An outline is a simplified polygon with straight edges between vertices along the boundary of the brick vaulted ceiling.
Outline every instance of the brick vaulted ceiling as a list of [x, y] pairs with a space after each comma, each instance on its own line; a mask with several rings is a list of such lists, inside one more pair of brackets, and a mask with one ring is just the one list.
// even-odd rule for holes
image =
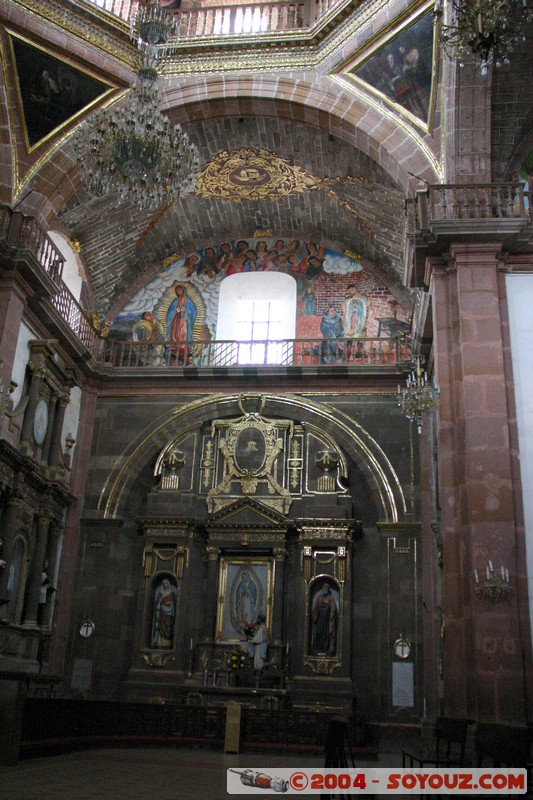
[[[325, 44], [324, 61], [320, 64], [321, 44], [313, 55], [310, 49], [293, 50], [301, 61], [288, 73], [285, 59], [280, 60], [280, 69], [259, 70], [251, 55], [251, 69], [234, 75], [180, 73], [179, 60], [174, 75], [165, 74], [165, 109], [174, 123], [179, 121], [198, 147], [202, 166], [223, 151], [231, 152], [241, 148], [264, 148], [319, 179], [346, 179], [319, 190], [293, 193], [283, 199], [235, 202], [190, 194], [159, 214], [116, 205], [115, 199], [92, 200], [84, 189], [74, 161], [70, 132], [58, 134], [45, 155], [13, 149], [13, 137], [22, 137], [15, 112], [0, 110], [0, 130], [4, 130], [2, 199], [40, 220], [45, 228], [55, 229], [81, 244], [81, 257], [89, 291], [91, 308], [112, 319], [137, 289], [161, 268], [165, 258], [227, 240], [252, 237], [256, 230], [271, 230], [274, 237], [320, 241], [339, 251], [349, 250], [362, 256], [363, 263], [400, 295], [404, 274], [406, 217], [405, 199], [412, 191], [414, 174], [431, 183], [439, 180], [440, 125], [438, 108], [432, 132], [419, 132], [381, 111], [381, 106], [332, 82], [327, 74], [387, 21], [386, 2], [367, 0], [360, 5], [365, 14], [366, 33], [344, 15], [351, 37], [339, 38], [339, 47]], [[59, 8], [78, 9], [82, 16], [95, 13], [81, 0], [46, 0], [40, 5], [34, 0], [0, 0], [0, 15], [6, 24], [79, 63], [89, 65], [116, 86], [127, 86], [134, 76], [135, 50], [124, 31], [103, 17], [89, 31], [97, 31], [89, 45], [67, 27], [51, 27], [37, 16], [43, 7], [53, 11], [61, 26]], [[6, 108], [17, 106], [13, 88], [9, 85], [14, 66], [7, 64]], [[393, 7], [399, 15], [421, 5], [417, 0], [398, 0]], [[16, 181], [5, 167], [8, 161], [18, 162], [19, 177]], [[5, 28], [2, 34], [4, 53], [9, 53]], [[312, 67], [305, 67], [305, 58], [315, 58]], [[378, 25], [375, 14], [385, 15]]]
[[251, 116], [213, 119], [187, 125], [186, 129], [199, 148], [202, 162], [206, 163], [221, 151], [231, 151], [243, 147], [264, 148], [301, 167], [316, 178], [363, 178], [360, 182], [333, 184], [333, 194], [325, 190], [297, 193], [276, 201], [267, 200], [234, 202], [215, 198], [201, 198], [191, 194], [181, 199], [161, 214], [138, 211], [134, 208], [118, 208], [109, 200], [90, 200], [80, 189], [58, 215], [57, 220], [82, 246], [83, 259], [90, 276], [95, 306], [103, 314], [160, 268], [163, 260], [176, 252], [187, 253], [199, 247], [231, 239], [251, 237], [257, 229], [270, 229], [274, 236], [326, 242], [338, 250], [351, 249], [392, 283], [399, 283], [404, 257], [404, 194], [381, 167], [369, 157], [333, 136], [310, 125], [271, 117]]
[[136, 289], [160, 269], [165, 258], [230, 239], [251, 238], [257, 229], [271, 230], [274, 237], [321, 241], [340, 251], [347, 249], [362, 255], [364, 265], [392, 287], [401, 287], [404, 279], [406, 232], [405, 199], [427, 184], [511, 180], [533, 146], [531, 24], [526, 28], [527, 43], [518, 49], [512, 65], [486, 80], [473, 64], [459, 71], [437, 58], [433, 63], [435, 114], [427, 129], [413, 124], [364, 90], [334, 80], [336, 74], [380, 37], [392, 37], [411, 13], [431, 13], [430, 4], [414, 0], [338, 0], [338, 23], [328, 16], [324, 36], [283, 43], [273, 39], [257, 48], [249, 40], [218, 47], [214, 41], [202, 48], [183, 48], [163, 72], [164, 110], [174, 122], [180, 122], [199, 149], [202, 166], [222, 152], [244, 148], [264, 148], [319, 179], [360, 178], [364, 181], [338, 182], [323, 190], [293, 193], [283, 199], [239, 202], [188, 195], [159, 216], [131, 208], [117, 208], [114, 200], [92, 200], [85, 191], [73, 158], [71, 136], [79, 119], [57, 132], [41, 147], [25, 149], [9, 36], [18, 35], [80, 68], [92, 71], [102, 80], [120, 90], [132, 82], [138, 57], [125, 22], [110, 19], [85, 0], [0, 0], [0, 53], [3, 65], [0, 87], [0, 200], [36, 217], [45, 229], [56, 229], [82, 244], [81, 258], [88, 284], [91, 308], [112, 319]]

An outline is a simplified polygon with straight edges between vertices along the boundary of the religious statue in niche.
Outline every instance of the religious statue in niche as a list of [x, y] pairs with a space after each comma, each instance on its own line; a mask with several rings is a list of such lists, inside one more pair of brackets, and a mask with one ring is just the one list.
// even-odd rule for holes
[[168, 649], [172, 647], [173, 641], [174, 626], [176, 614], [177, 588], [175, 581], [171, 577], [163, 576], [154, 586], [154, 596], [152, 610], [152, 619], [150, 643], [152, 647]]
[[332, 578], [323, 577], [313, 583], [310, 589], [310, 636], [309, 649], [310, 655], [317, 657], [333, 657], [337, 655], [337, 637], [339, 617], [339, 592], [337, 584]]

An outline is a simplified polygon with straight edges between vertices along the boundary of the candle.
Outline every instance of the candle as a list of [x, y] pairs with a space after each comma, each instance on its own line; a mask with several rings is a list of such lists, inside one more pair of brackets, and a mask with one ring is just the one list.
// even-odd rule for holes
[[501, 578], [503, 582], [505, 579], [505, 573], [503, 565], [501, 567]]
[[476, 568], [474, 571], [475, 580], [476, 584], [479, 584], [479, 578], [478, 573]]
[[286, 655], [290, 654], [289, 653], [289, 642], [287, 642], [286, 647]]
[[489, 566], [487, 564], [486, 569], [486, 579], [489, 580], [490, 578]]
[[190, 650], [193, 650], [193, 639], [191, 636], [190, 643]]
[[506, 582], [509, 583], [509, 573], [507, 569], [505, 570], [506, 578]]
[[490, 559], [488, 563], [490, 571], [492, 574], [494, 570], [493, 569], [493, 565], [491, 560]]

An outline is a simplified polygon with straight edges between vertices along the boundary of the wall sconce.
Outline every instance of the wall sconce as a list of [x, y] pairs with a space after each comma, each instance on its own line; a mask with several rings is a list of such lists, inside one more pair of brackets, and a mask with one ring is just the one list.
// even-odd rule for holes
[[510, 580], [508, 570], [502, 565], [499, 574], [494, 572], [492, 561], [488, 560], [485, 570], [485, 575], [481, 580], [476, 569], [474, 569], [475, 591], [477, 595], [486, 598], [493, 602], [496, 602], [505, 598], [510, 591]]

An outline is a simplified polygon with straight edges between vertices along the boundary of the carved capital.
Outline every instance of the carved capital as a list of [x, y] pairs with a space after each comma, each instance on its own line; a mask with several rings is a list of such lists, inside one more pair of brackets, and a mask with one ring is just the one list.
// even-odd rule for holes
[[221, 551], [219, 548], [212, 546], [205, 546], [205, 552], [206, 560], [211, 561], [218, 561]]
[[273, 548], [273, 553], [276, 561], [279, 562], [284, 562], [287, 558], [289, 554], [286, 548]]

